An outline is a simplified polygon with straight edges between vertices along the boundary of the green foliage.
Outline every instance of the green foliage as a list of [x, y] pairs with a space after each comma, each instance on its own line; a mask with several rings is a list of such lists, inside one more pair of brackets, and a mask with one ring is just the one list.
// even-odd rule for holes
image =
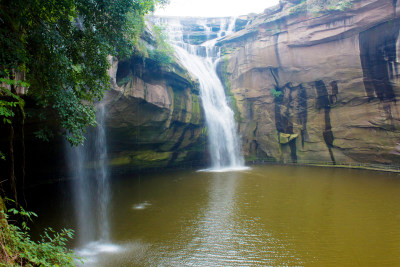
[[298, 15], [307, 13], [307, 11], [313, 13], [314, 17], [320, 14], [325, 12], [336, 11], [343, 11], [348, 9], [352, 7], [353, 5], [354, 0], [344, 0], [333, 3], [326, 2], [324, 3], [320, 6], [308, 6], [306, 0], [302, 0], [301, 2], [293, 7], [289, 10], [289, 14], [294, 15]]
[[128, 76], [122, 78], [122, 79], [117, 82], [117, 85], [121, 87], [125, 85], [132, 80], [132, 76], [128, 75]]
[[72, 90], [65, 91], [61, 91], [57, 92], [57, 97], [54, 102], [52, 107], [59, 111], [59, 116], [61, 120], [61, 127], [68, 130], [70, 134], [66, 137], [69, 142], [74, 145], [82, 144], [84, 141], [84, 133], [86, 133], [86, 125], [96, 126], [95, 113], [95, 109], [93, 105], [88, 105], [81, 102], [77, 93]]
[[343, 0], [345, 1], [341, 1], [333, 5], [328, 6], [326, 9], [328, 11], [343, 11], [348, 9], [352, 7], [353, 5], [353, 0]]
[[160, 49], [168, 50], [172, 52], [173, 52], [173, 48], [171, 46], [168, 42], [168, 35], [166, 32], [165, 28], [162, 26], [155, 25], [154, 24], [153, 29], [155, 35], [157, 47]]
[[45, 141], [47, 142], [51, 140], [49, 139], [54, 137], [54, 136], [53, 132], [46, 126], [43, 127], [43, 128], [39, 130], [34, 133], [35, 137], [43, 141]]
[[[104, 92], [111, 86], [107, 71], [110, 65], [107, 59], [108, 54], [121, 58], [128, 57], [132, 52], [144, 25], [143, 18], [145, 14], [154, 10], [156, 5], [166, 3], [166, 0], [119, 0], [111, 1], [95, 0], [91, 1], [83, 0], [52, 0], [46, 1], [24, 0], [0, 1], [0, 78], [7, 79], [6, 69], [25, 73], [26, 81], [31, 85], [28, 94], [36, 101], [42, 112], [41, 118], [47, 119], [49, 113], [56, 117], [69, 141], [75, 145], [83, 142], [84, 128], [95, 123], [94, 103], [102, 99]], [[3, 111], [9, 108], [3, 103]]]
[[142, 58], [148, 58], [149, 56], [149, 54], [145, 41], [141, 40], [139, 40], [136, 47], [135, 52], [136, 55]]
[[174, 54], [174, 50], [172, 46], [168, 43], [168, 36], [164, 28], [160, 26], [154, 25], [153, 27], [153, 31], [156, 43], [156, 48], [154, 49], [149, 49], [148, 52], [149, 58], [161, 64], [162, 65], [166, 66], [174, 62], [173, 61], [172, 55]]
[[221, 64], [222, 64], [221, 69], [222, 82], [224, 86], [226, 96], [228, 97], [230, 105], [234, 113], [234, 115], [235, 121], [239, 122], [243, 120], [243, 119], [240, 112], [238, 108], [236, 99], [231, 91], [230, 92], [231, 85], [228, 73], [227, 71], [228, 65], [229, 56], [227, 54], [222, 57]]
[[[12, 119], [15, 115], [13, 108], [15, 108], [19, 105], [22, 109], [24, 105], [24, 101], [17, 95], [13, 93], [9, 90], [6, 88], [2, 86], [0, 86], [0, 119], [2, 119], [3, 123], [6, 124], [11, 124]], [[17, 81], [6, 78], [0, 78], [0, 83], [8, 85], [28, 87], [30, 85], [27, 83], [19, 80]]]
[[3, 152], [0, 151], [0, 158], [1, 160], [5, 160], [6, 158]]
[[303, 14], [307, 12], [307, 5], [306, 0], [302, 0], [300, 3], [293, 7], [289, 10], [289, 14], [294, 15], [298, 15]]
[[166, 66], [172, 63], [172, 57], [165, 50], [153, 49], [154, 50], [149, 50], [149, 58], [161, 64], [162, 65]]
[[[37, 217], [36, 213], [26, 211], [22, 208], [18, 209], [9, 209], [7, 214], [1, 209], [0, 214], [1, 221], [0, 222], [0, 239], [1, 249], [0, 260], [8, 266], [75, 266], [74, 259], [80, 259], [72, 251], [66, 248], [68, 239], [73, 239], [73, 230], [69, 229], [62, 229], [59, 233], [50, 228], [45, 229], [40, 241], [36, 242], [31, 240], [31, 238], [28, 232], [30, 230], [27, 224], [28, 221], [32, 221], [32, 217]], [[23, 219], [20, 227], [7, 222], [12, 214], [12, 216], [18, 216]]]
[[225, 59], [226, 61], [228, 58], [228, 56], [236, 51], [237, 51], [241, 48], [237, 47], [236, 48], [230, 47], [223, 47], [222, 46], [221, 51], [222, 56], [226, 56]]
[[204, 136], [208, 136], [208, 130], [207, 126], [204, 126], [201, 130], [201, 135]]
[[277, 91], [277, 90], [273, 88], [273, 89], [270, 90], [271, 94], [274, 98], [278, 98], [283, 95], [282, 91]]

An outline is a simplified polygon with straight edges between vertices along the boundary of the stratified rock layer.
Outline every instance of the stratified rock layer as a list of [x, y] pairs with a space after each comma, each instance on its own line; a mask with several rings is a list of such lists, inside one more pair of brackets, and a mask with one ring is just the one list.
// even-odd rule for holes
[[[251, 19], [245, 29], [228, 36], [219, 42], [225, 53], [220, 69], [226, 84], [236, 101], [240, 120], [239, 128], [243, 141], [243, 149], [247, 159], [266, 158], [281, 161], [344, 163], [361, 162], [399, 165], [400, 119], [398, 102], [400, 93], [398, 68], [400, 60], [399, 51], [400, 9], [393, 0], [361, 0], [350, 4], [345, 1], [332, 1], [331, 6], [327, 6], [316, 13], [309, 1], [282, 1], [279, 6], [266, 10], [263, 14]], [[298, 137], [283, 143], [280, 137], [289, 135]]]
[[149, 59], [134, 56], [128, 60], [119, 63], [114, 59], [110, 75], [112, 79], [113, 89], [107, 93], [105, 100], [107, 108], [107, 141], [110, 164], [115, 170], [133, 170], [164, 167], [171, 167], [179, 165], [201, 165], [207, 160], [205, 148], [206, 139], [203, 129], [203, 114], [198, 93], [198, 85], [182, 67], [175, 63], [165, 66]]

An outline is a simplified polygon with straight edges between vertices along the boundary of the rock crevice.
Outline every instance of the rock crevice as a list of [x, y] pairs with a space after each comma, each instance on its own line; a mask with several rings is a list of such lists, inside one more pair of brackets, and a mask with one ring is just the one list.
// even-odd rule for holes
[[[230, 88], [243, 119], [240, 123], [240, 130], [243, 137], [243, 150], [249, 160], [261, 155], [256, 151], [262, 151], [271, 159], [283, 162], [317, 162], [346, 163], [359, 162], [400, 165], [400, 159], [396, 153], [400, 136], [400, 117], [398, 99], [400, 94], [399, 57], [400, 44], [399, 37], [400, 27], [396, 0], [359, 0], [357, 1], [332, 1], [318, 6], [318, 13], [311, 13], [308, 5], [302, 10], [300, 1], [282, 1], [280, 6], [248, 19], [252, 21], [244, 29], [224, 38], [218, 43], [225, 51]], [[284, 144], [280, 142], [281, 134], [298, 134], [300, 138], [296, 138]], [[257, 125], [257, 135], [252, 134], [252, 124], [247, 121], [255, 121]]]

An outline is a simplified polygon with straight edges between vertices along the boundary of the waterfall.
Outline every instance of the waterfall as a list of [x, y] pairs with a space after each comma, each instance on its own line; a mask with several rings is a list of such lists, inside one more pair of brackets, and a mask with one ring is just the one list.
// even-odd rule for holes
[[74, 178], [72, 185], [73, 198], [77, 223], [77, 237], [79, 245], [82, 246], [95, 239], [95, 234], [93, 226], [94, 224], [94, 219], [92, 210], [91, 186], [89, 182], [88, 173], [85, 167], [86, 159], [86, 154], [85, 147], [81, 146], [72, 148], [68, 142], [67, 145], [68, 166], [70, 171], [70, 175]]
[[108, 209], [110, 197], [110, 193], [108, 176], [107, 161], [107, 147], [105, 129], [105, 105], [100, 103], [97, 113], [97, 117], [98, 125], [96, 129], [95, 152], [95, 158], [94, 162], [96, 163], [95, 170], [95, 176], [97, 181], [98, 219], [98, 224], [99, 234], [100, 240], [109, 241], [109, 232], [108, 213]]
[[[80, 247], [88, 245], [89, 243], [97, 240], [104, 243], [109, 241], [109, 233], [108, 210], [110, 194], [107, 165], [107, 149], [105, 129], [105, 120], [106, 110], [103, 104], [97, 105], [97, 127], [88, 131], [84, 145], [77, 147], [71, 147], [68, 143], [67, 155], [68, 153], [68, 164], [71, 171], [71, 175], [74, 179], [72, 191], [74, 195], [74, 204], [76, 212], [77, 222], [77, 236]], [[93, 167], [91, 170], [89, 166]]]
[[[228, 104], [224, 88], [216, 72], [216, 67], [220, 58], [220, 49], [215, 46], [217, 39], [232, 32], [235, 20], [234, 18], [219, 18], [220, 29], [216, 39], [210, 40], [200, 45], [191, 45], [183, 41], [183, 27], [179, 18], [155, 18], [155, 24], [167, 23], [168, 32], [171, 43], [174, 47], [176, 56], [185, 68], [197, 78], [200, 84], [200, 95], [205, 114], [209, 144], [209, 148], [212, 164], [211, 170], [225, 170], [243, 168], [244, 164], [244, 160], [241, 154], [241, 143], [237, 133], [237, 127], [234, 118], [234, 113]], [[209, 36], [212, 32], [211, 26], [207, 26], [207, 19], [199, 19], [196, 24], [202, 26], [206, 35]]]

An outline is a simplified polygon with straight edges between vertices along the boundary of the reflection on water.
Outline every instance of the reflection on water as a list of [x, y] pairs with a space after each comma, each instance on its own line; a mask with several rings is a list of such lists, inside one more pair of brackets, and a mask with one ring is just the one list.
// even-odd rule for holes
[[132, 208], [135, 210], [141, 210], [146, 208], [152, 205], [150, 204], [152, 203], [147, 202], [143, 202], [143, 203], [134, 204]]
[[275, 262], [274, 255], [269, 254], [271, 247], [264, 242], [272, 243], [274, 247], [279, 247], [282, 253], [291, 258], [290, 254], [285, 249], [284, 245], [278, 240], [272, 237], [271, 233], [265, 232], [257, 231], [258, 226], [256, 221], [241, 214], [240, 205], [236, 198], [239, 194], [236, 190], [238, 179], [243, 178], [243, 174], [233, 172], [221, 174], [219, 173], [210, 174], [211, 183], [210, 181], [208, 204], [202, 211], [202, 215], [197, 221], [194, 231], [197, 236], [182, 250], [177, 252], [178, 257], [174, 258], [172, 262], [162, 262], [165, 264], [180, 265], [180, 264], [196, 266], [209, 266], [222, 265], [226, 266], [251, 265], [253, 264], [258, 265], [273, 264]]
[[114, 178], [110, 219], [111, 239], [118, 249], [99, 252], [91, 261], [95, 262], [94, 266], [264, 266], [396, 266], [400, 261], [400, 178], [397, 174], [340, 169], [281, 166], [263, 166], [240, 172], [226, 172], [218, 173], [186, 171], [121, 179]]
[[237, 173], [225, 173], [223, 174], [209, 173], [211, 180], [208, 191], [209, 192], [208, 203], [201, 211], [200, 215], [197, 219], [194, 229], [196, 236], [187, 244], [183, 250], [176, 252], [177, 256], [173, 259], [175, 264], [183, 263], [198, 266], [210, 266], [215, 262], [220, 261], [224, 262], [233, 257], [236, 257], [237, 252], [235, 248], [235, 221], [233, 216], [235, 207], [235, 203], [234, 199], [235, 195], [237, 178]]

